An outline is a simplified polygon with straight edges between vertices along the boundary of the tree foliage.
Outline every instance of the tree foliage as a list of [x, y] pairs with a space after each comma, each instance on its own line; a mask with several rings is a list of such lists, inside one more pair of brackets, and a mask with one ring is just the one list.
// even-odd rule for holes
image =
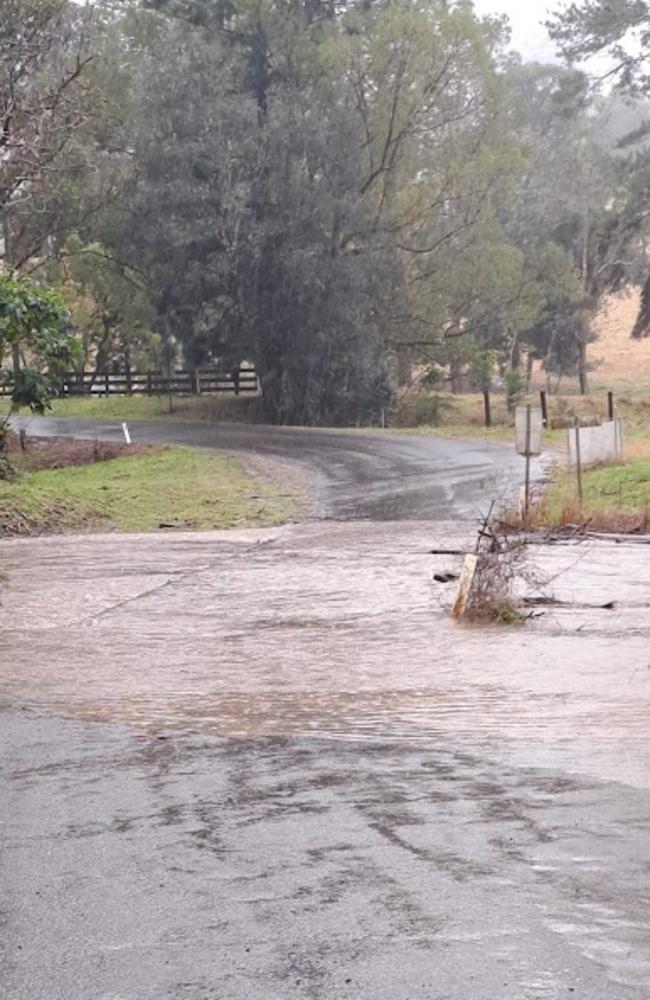
[[[369, 420], [385, 406], [397, 381], [424, 367], [446, 378], [468, 370], [479, 385], [537, 358], [549, 373], [577, 373], [586, 391], [592, 321], [604, 298], [644, 273], [650, 167], [641, 119], [625, 141], [614, 96], [595, 93], [583, 74], [571, 68], [524, 65], [508, 51], [508, 29], [502, 17], [479, 18], [466, 0], [399, 0], [378, 4], [315, 0], [97, 0], [91, 10], [63, 0], [7, 0], [20, 45], [27, 45], [18, 20], [34, 26], [25, 59], [7, 54], [0, 81], [7, 153], [0, 161], [0, 187], [5, 193], [5, 257], [15, 269], [65, 287], [85, 369], [171, 362], [178, 346], [186, 365], [231, 367], [246, 359], [254, 362], [262, 380], [267, 418], [281, 423], [327, 423]], [[556, 23], [557, 36], [575, 54], [623, 40], [627, 28], [643, 29], [646, 4], [591, 1], [570, 5]], [[11, 78], [23, 64], [11, 115]], [[24, 149], [33, 150], [30, 171], [20, 165]], [[645, 298], [650, 321], [650, 283]]]
[[[574, 61], [600, 55], [607, 55], [607, 68], [604, 75], [628, 98], [628, 109], [633, 100], [645, 99], [640, 105], [646, 111], [650, 87], [650, 68], [646, 57], [650, 40], [650, 7], [645, 0], [583, 0], [570, 4], [556, 14], [549, 24], [551, 33], [568, 59]], [[632, 242], [641, 243], [650, 211], [650, 156], [647, 143], [650, 126], [646, 112], [638, 119], [637, 125], [619, 137], [618, 146], [628, 154], [608, 191], [613, 209], [601, 241], [605, 254], [609, 254], [609, 270], [612, 286], [619, 285], [629, 276], [630, 268], [621, 263]], [[650, 278], [645, 277], [640, 311], [631, 335], [635, 338], [650, 335]]]
[[26, 407], [41, 415], [48, 407], [50, 399], [57, 389], [57, 376], [74, 364], [78, 348], [77, 342], [69, 330], [67, 310], [60, 294], [52, 289], [44, 289], [27, 279], [15, 279], [0, 273], [0, 377], [12, 384], [11, 411]]
[[647, 92], [650, 87], [650, 76], [648, 72], [647, 53], [650, 42], [650, 7], [645, 0], [578, 0], [567, 5], [557, 11], [548, 24], [552, 36], [558, 41], [565, 56], [572, 62], [578, 62], [605, 53], [609, 58], [609, 65], [605, 72], [607, 78], [614, 78], [617, 84], [624, 89]]

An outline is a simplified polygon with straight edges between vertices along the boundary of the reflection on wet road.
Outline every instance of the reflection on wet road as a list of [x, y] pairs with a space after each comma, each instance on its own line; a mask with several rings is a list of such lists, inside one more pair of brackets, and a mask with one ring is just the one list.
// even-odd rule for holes
[[454, 627], [444, 612], [450, 597], [431, 575], [455, 564], [429, 554], [432, 547], [463, 545], [467, 530], [442, 523], [314, 523], [264, 531], [19, 540], [2, 543], [2, 564], [10, 579], [3, 596], [1, 700], [6, 871], [4, 896], [10, 903], [5, 944], [10, 1000], [89, 997], [170, 1000], [367, 997], [376, 1000], [545, 1000], [576, 995], [587, 1000], [647, 1000], [650, 977], [650, 839], [650, 742], [650, 679], [647, 550], [635, 543], [552, 547], [533, 554], [538, 573], [557, 598], [570, 603], [521, 628], [480, 630]]
[[[443, 438], [254, 425], [151, 421], [129, 422], [134, 441], [153, 443], [172, 443], [221, 449], [249, 455], [254, 454], [291, 463], [307, 474], [318, 516], [339, 520], [364, 520], [473, 519], [489, 510], [491, 501], [503, 501], [520, 488], [524, 464], [511, 447], [480, 441], [448, 440]], [[120, 424], [67, 418], [15, 418], [14, 423], [37, 435], [72, 435], [76, 437], [123, 440]]]

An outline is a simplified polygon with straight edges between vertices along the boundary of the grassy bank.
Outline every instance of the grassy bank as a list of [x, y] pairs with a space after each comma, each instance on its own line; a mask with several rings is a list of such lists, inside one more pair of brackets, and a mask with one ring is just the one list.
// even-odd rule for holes
[[530, 526], [556, 528], [569, 524], [584, 525], [594, 530], [621, 532], [645, 532], [650, 530], [650, 458], [644, 457], [630, 460], [622, 464], [601, 466], [583, 471], [583, 499], [581, 504], [578, 498], [576, 471], [556, 470], [544, 496], [534, 508], [529, 519]]
[[278, 524], [294, 518], [298, 512], [296, 501], [286, 490], [259, 476], [252, 476], [235, 460], [187, 448], [169, 448], [80, 466], [27, 472], [0, 483], [0, 535], [49, 533], [98, 530], [147, 531], [167, 527], [190, 529], [210, 529]]
[[[168, 396], [113, 396], [105, 397], [95, 396], [91, 397], [69, 397], [53, 400], [49, 416], [74, 417], [109, 421], [178, 419], [204, 421], [255, 422], [260, 419], [260, 407], [259, 398], [254, 396], [200, 396], [174, 397], [170, 415]], [[0, 412], [6, 412], [7, 404], [3, 402], [0, 406]]]

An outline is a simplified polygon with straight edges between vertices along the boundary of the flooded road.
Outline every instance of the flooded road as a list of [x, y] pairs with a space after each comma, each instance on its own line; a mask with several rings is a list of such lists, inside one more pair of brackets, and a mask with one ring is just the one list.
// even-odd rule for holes
[[478, 629], [455, 627], [445, 613], [452, 593], [432, 580], [433, 572], [458, 568], [455, 560], [431, 556], [431, 549], [467, 545], [470, 531], [456, 524], [405, 522], [306, 523], [263, 531], [15, 540], [3, 543], [2, 648], [1, 671], [4, 964], [8, 999], [224, 1000], [351, 997], [378, 1000], [543, 1000], [571, 996], [594, 1000], [647, 1000], [650, 980], [650, 740], [650, 676], [647, 548], [632, 542], [547, 547], [532, 554], [542, 591], [564, 603], [523, 627]]
[[[119, 719], [148, 727], [191, 722], [222, 737], [309, 735], [358, 739], [456, 740], [469, 750], [507, 745], [520, 763], [561, 765], [565, 770], [650, 787], [650, 744], [643, 739], [650, 713], [650, 613], [646, 548], [634, 544], [566, 545], [539, 549], [534, 557], [543, 592], [573, 605], [550, 610], [524, 628], [456, 627], [445, 610], [455, 589], [432, 582], [433, 572], [458, 568], [458, 560], [431, 556], [431, 548], [469, 545], [469, 531], [453, 525], [313, 523], [274, 529], [185, 534], [67, 537], [3, 542], [2, 559], [10, 584], [3, 594], [3, 660], [0, 695], [7, 703], [95, 719]], [[615, 599], [615, 610], [598, 609]]]
[[[317, 516], [340, 520], [424, 520], [474, 519], [487, 513], [493, 500], [499, 502], [517, 492], [524, 476], [523, 460], [510, 448], [499, 444], [377, 432], [359, 432], [237, 424], [216, 424], [161, 420], [128, 422], [134, 442], [167, 443], [214, 448], [247, 455], [257, 455], [293, 464], [307, 476]], [[65, 418], [17, 417], [12, 423], [35, 435], [124, 440], [120, 424]]]

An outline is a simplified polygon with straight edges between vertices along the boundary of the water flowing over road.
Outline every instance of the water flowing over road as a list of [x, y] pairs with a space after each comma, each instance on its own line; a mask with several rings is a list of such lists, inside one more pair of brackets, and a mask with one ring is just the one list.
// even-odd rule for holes
[[[647, 1000], [650, 977], [650, 838], [650, 697], [648, 549], [637, 542], [563, 545], [534, 549], [529, 556], [543, 591], [558, 598], [558, 606], [521, 628], [458, 628], [447, 614], [453, 588], [434, 583], [433, 572], [458, 570], [458, 560], [431, 555], [433, 549], [471, 545], [475, 528], [458, 522], [491, 494], [501, 465], [511, 486], [518, 467], [507, 449], [406, 438], [262, 430], [258, 450], [308, 467], [321, 520], [265, 530], [17, 539], [0, 543], [0, 563], [7, 576], [1, 607], [0, 712], [3, 937], [0, 947], [1, 980], [8, 1000], [416, 1000]], [[240, 451], [257, 440], [239, 428], [225, 428], [218, 446]], [[195, 432], [194, 425], [177, 430], [188, 444]], [[457, 448], [461, 472], [448, 469]], [[446, 503], [454, 522], [441, 520]]]

